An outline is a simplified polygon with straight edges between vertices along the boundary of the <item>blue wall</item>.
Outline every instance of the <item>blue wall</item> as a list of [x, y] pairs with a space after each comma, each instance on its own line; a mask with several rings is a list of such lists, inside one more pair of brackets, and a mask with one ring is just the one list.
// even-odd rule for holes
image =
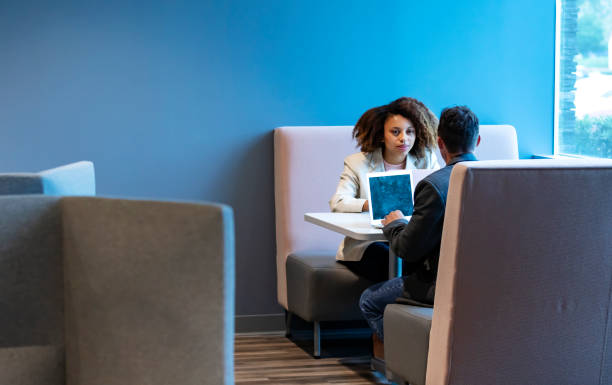
[[517, 127], [521, 157], [552, 151], [554, 62], [554, 1], [521, 0], [425, 1], [284, 1], [118, 1], [78, 2], [30, 0], [0, 2], [0, 171], [34, 171], [81, 159], [92, 160], [96, 165], [98, 194], [205, 200], [226, 202], [235, 208], [237, 237], [237, 315], [277, 313], [275, 285], [272, 128], [282, 125], [352, 125], [364, 110], [404, 95], [420, 98], [436, 112], [451, 104], [468, 104], [485, 124], [506, 123]]

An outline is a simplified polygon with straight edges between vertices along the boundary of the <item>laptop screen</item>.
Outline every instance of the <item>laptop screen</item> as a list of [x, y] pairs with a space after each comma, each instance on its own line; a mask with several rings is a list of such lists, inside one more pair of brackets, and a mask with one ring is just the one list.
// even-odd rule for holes
[[386, 215], [395, 210], [401, 210], [405, 216], [410, 216], [413, 212], [413, 200], [411, 182], [411, 174], [405, 173], [403, 174], [395, 174], [376, 176], [370, 176], [369, 181], [372, 215], [373, 220], [383, 219]]

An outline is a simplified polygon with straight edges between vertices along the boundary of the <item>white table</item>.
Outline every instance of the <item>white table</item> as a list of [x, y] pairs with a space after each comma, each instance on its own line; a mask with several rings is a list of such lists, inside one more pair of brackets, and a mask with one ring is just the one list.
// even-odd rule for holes
[[[304, 220], [327, 229], [358, 240], [371, 241], [387, 241], [381, 229], [378, 229], [371, 226], [368, 213], [343, 213], [321, 212], [319, 213], [308, 213], [304, 214]], [[397, 277], [397, 272], [401, 270], [401, 266], [400, 261], [396, 258], [391, 249], [389, 249], [389, 278]]]
[[304, 216], [305, 221], [309, 222], [358, 240], [371, 241], [382, 241], [386, 240], [381, 229], [377, 229], [370, 225], [369, 217], [368, 213], [343, 213], [323, 212], [321, 213], [306, 213]]

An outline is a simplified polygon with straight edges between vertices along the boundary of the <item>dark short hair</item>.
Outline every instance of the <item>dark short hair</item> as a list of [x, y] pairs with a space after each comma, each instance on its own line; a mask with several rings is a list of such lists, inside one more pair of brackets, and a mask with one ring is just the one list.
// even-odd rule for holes
[[410, 153], [417, 158], [425, 158], [427, 149], [431, 150], [435, 147], [436, 133], [438, 122], [437, 118], [423, 103], [416, 99], [406, 97], [402, 97], [386, 105], [372, 108], [366, 111], [360, 118], [356, 124], [353, 131], [353, 136], [356, 140], [362, 152], [370, 153], [375, 151], [376, 149], [384, 147], [384, 125], [389, 116], [400, 115], [409, 120], [413, 125], [415, 129], [416, 139]]
[[449, 152], [453, 153], [468, 152], [474, 151], [479, 134], [479, 121], [477, 116], [466, 106], [456, 106], [447, 108], [441, 112], [438, 128], [438, 136], [441, 138]]

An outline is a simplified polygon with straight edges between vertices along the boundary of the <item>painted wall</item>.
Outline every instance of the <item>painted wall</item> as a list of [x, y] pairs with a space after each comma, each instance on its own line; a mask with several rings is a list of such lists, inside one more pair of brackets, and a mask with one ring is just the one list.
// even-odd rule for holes
[[229, 204], [235, 208], [237, 239], [237, 315], [279, 313], [275, 290], [272, 128], [282, 125], [352, 125], [364, 110], [404, 95], [420, 98], [437, 113], [448, 104], [467, 104], [478, 114], [483, 124], [506, 123], [517, 127], [521, 157], [552, 151], [554, 62], [554, 1], [519, 0], [425, 1], [234, 1], [63, 1], [0, 1], [0, 171], [34, 171], [82, 159], [92, 160], [96, 165], [98, 194], [217, 201]]

